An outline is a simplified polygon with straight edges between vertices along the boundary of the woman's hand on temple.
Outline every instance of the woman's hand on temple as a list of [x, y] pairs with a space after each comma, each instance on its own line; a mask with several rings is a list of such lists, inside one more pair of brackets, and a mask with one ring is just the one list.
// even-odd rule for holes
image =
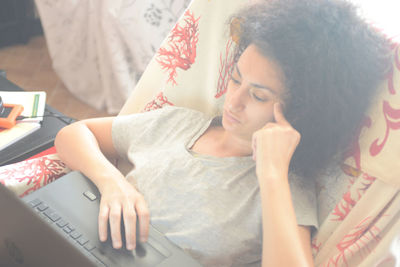
[[114, 249], [115, 248], [122, 248], [121, 227], [121, 219], [124, 223], [126, 244], [126, 249], [131, 250], [136, 247], [136, 235], [137, 217], [139, 220], [140, 239], [143, 243], [147, 240], [149, 229], [149, 224], [150, 218], [148, 208], [143, 196], [126, 180], [121, 180], [117, 182], [113, 181], [106, 184], [101, 190], [101, 201], [98, 221], [99, 229], [99, 236], [101, 241], [103, 242], [107, 240], [108, 222], [110, 223], [110, 233]]
[[274, 105], [274, 114], [275, 122], [269, 122], [264, 127], [253, 134], [252, 144], [253, 150], [253, 159], [256, 160], [256, 171], [259, 178], [265, 174], [271, 174], [271, 170], [275, 174], [281, 174], [283, 172], [287, 174], [290, 162], [293, 154], [300, 141], [300, 133], [295, 130], [286, 119], [283, 114], [281, 104], [276, 102]]

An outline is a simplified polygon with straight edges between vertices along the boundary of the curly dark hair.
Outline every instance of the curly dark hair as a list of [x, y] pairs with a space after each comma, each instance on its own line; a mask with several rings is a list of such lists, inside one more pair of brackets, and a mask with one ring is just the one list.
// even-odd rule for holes
[[230, 18], [231, 26], [239, 23], [238, 30], [239, 38], [236, 59], [248, 45], [254, 44], [262, 54], [278, 63], [282, 69], [285, 77], [285, 84], [289, 94], [284, 98], [285, 116], [292, 125], [301, 135], [301, 140], [292, 158], [290, 170], [299, 175], [315, 177], [335, 160], [341, 162], [364, 117], [366, 111], [379, 85], [390, 68], [390, 43], [384, 36], [358, 16], [356, 7], [347, 1], [337, 0], [267, 0], [245, 8]]

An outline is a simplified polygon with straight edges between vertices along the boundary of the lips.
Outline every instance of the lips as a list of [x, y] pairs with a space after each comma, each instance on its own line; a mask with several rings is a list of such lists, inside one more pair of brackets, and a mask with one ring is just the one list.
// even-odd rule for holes
[[236, 123], [240, 123], [240, 120], [236, 118], [236, 117], [226, 110], [224, 110], [224, 114], [227, 119], [232, 122]]

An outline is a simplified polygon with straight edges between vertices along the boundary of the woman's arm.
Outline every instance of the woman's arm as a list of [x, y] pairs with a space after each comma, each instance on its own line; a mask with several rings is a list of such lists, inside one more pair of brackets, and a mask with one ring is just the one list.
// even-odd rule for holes
[[133, 249], [136, 244], [136, 214], [138, 215], [140, 224], [140, 236], [145, 240], [148, 234], [149, 214], [147, 206], [142, 195], [127, 181], [122, 173], [111, 163], [117, 159], [117, 153], [113, 145], [111, 133], [113, 118], [99, 118], [80, 121], [72, 124], [62, 129], [56, 136], [55, 143], [58, 155], [71, 169], [78, 170], [87, 176], [97, 187], [101, 194], [101, 200], [99, 216], [98, 220], [99, 224], [99, 234], [101, 242], [107, 240], [107, 226], [109, 220], [110, 226], [111, 236], [114, 248], [118, 248], [122, 247], [121, 234], [121, 213], [123, 216], [125, 231], [125, 235], [128, 249]]
[[264, 186], [260, 184], [260, 189], [262, 205], [263, 231], [263, 266], [313, 266], [313, 261], [311, 251], [311, 244], [310, 231], [308, 227], [298, 226], [296, 220], [295, 214], [292, 203], [289, 185], [287, 181], [287, 177], [271, 174], [271, 179], [264, 177], [259, 177], [265, 182]]
[[111, 129], [113, 118], [102, 118], [98, 119], [92, 119], [76, 122], [63, 128], [56, 136], [55, 143], [58, 154], [63, 161], [72, 169], [80, 171], [93, 180], [100, 191], [110, 179], [118, 180], [123, 179], [123, 175], [119, 171], [111, 162], [116, 160], [117, 153], [112, 144]]
[[254, 134], [253, 143], [255, 144], [256, 166], [257, 175], [260, 187], [262, 207], [263, 241], [262, 266], [313, 266], [313, 261], [311, 251], [310, 229], [307, 227], [298, 226], [292, 202], [290, 188], [288, 178], [288, 170], [291, 158], [300, 140], [300, 135], [286, 120], [283, 115], [279, 104], [275, 104], [274, 109], [274, 114], [276, 123], [268, 123], [265, 127]]

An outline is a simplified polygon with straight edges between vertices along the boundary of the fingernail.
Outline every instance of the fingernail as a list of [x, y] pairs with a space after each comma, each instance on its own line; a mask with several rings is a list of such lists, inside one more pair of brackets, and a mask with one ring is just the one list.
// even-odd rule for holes
[[120, 247], [120, 243], [118, 242], [113, 242], [113, 247], [116, 249]]
[[127, 249], [129, 250], [133, 250], [135, 247], [131, 244], [127, 244]]
[[144, 243], [147, 242], [147, 238], [143, 237], [141, 237], [140, 240], [140, 242]]

